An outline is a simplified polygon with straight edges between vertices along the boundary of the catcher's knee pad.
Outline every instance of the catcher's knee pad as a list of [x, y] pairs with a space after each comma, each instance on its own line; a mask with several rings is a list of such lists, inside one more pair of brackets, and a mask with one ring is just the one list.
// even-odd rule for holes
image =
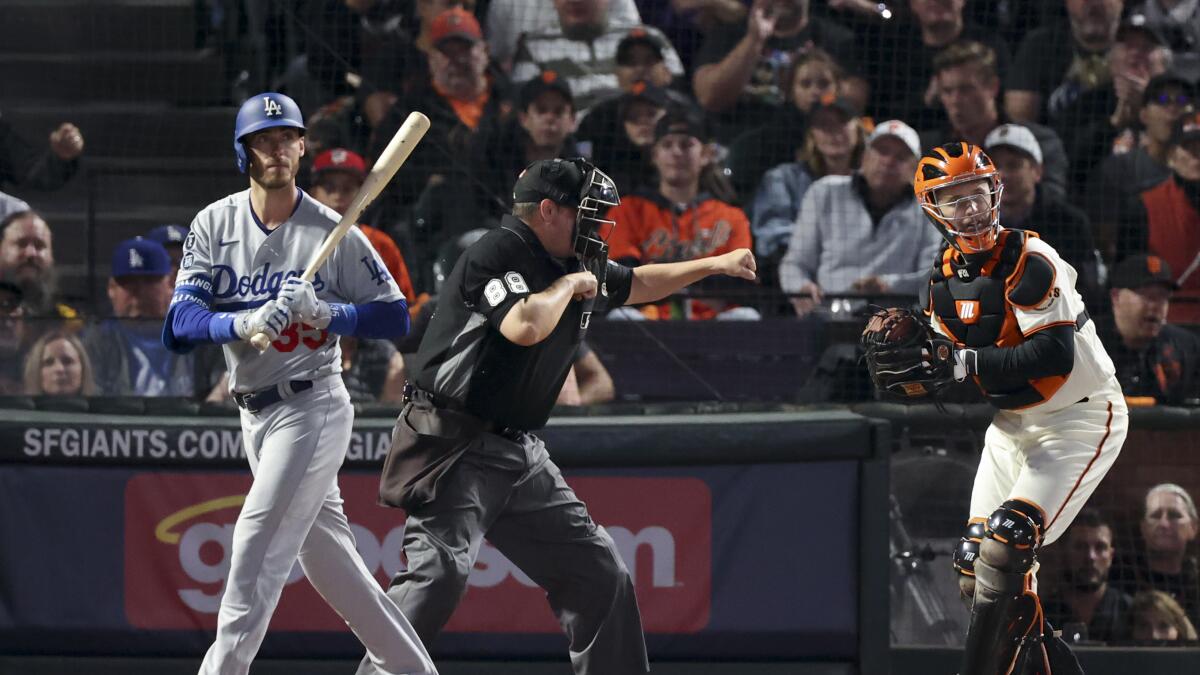
[[984, 534], [974, 566], [975, 586], [971, 619], [961, 675], [989, 675], [1012, 672], [1019, 658], [1045, 659], [1041, 641], [1044, 628], [1044, 619], [1033, 573], [1036, 563], [1036, 549], [1041, 537], [1043, 518], [1038, 507], [1020, 500], [1010, 500], [1001, 505], [987, 520], [984, 527]]
[[953, 559], [954, 569], [961, 575], [971, 577], [975, 575], [974, 568], [980, 552], [980, 546], [985, 534], [985, 524], [981, 520], [969, 523], [954, 552]]
[[1040, 543], [1045, 521], [1040, 508], [1023, 500], [1015, 499], [1004, 502], [984, 523], [984, 541], [980, 545], [979, 558], [998, 570], [1024, 573], [1031, 569], [1036, 559], [1036, 548]]
[[967, 528], [954, 551], [953, 558], [953, 567], [959, 575], [959, 582], [960, 590], [964, 600], [969, 607], [974, 594], [975, 563], [978, 559], [981, 543], [985, 535], [985, 526], [983, 521], [975, 521], [968, 524]]

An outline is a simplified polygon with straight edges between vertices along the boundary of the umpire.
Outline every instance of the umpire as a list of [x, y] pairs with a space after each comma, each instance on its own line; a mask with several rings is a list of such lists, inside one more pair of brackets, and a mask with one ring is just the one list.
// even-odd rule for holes
[[[412, 378], [381, 477], [381, 502], [408, 511], [404, 547], [409, 567], [395, 577], [389, 592], [427, 645], [436, 637], [459, 603], [484, 536], [546, 592], [550, 604], [567, 634], [574, 672], [589, 675], [621, 675], [649, 672], [640, 616], [631, 579], [608, 532], [593, 522], [533, 431], [545, 425], [586, 329], [593, 304], [598, 300], [610, 307], [655, 301], [715, 273], [755, 279], [755, 259], [746, 248], [713, 258], [629, 268], [607, 260], [606, 236], [616, 224], [604, 219], [604, 210], [620, 202], [612, 180], [584, 159], [535, 161], [516, 180], [513, 212], [461, 255], [446, 281], [439, 305], [411, 365]], [[378, 673], [365, 659], [357, 674]]]

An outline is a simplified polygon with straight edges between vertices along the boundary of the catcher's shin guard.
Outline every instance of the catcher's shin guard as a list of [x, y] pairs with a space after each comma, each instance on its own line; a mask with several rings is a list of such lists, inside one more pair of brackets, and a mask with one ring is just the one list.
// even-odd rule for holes
[[974, 565], [975, 585], [971, 617], [960, 675], [1002, 675], [1050, 672], [1050, 666], [1042, 643], [1045, 626], [1041, 604], [1036, 592], [1036, 546], [1040, 539], [1043, 519], [1039, 508], [1019, 500], [1009, 500], [989, 517], [984, 528], [985, 537]]

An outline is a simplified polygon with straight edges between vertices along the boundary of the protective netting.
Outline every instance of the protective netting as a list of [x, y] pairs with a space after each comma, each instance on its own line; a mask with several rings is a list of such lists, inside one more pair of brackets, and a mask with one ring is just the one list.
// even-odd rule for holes
[[[332, 204], [359, 163], [368, 167], [410, 110], [429, 114], [434, 129], [362, 222], [376, 227], [397, 279], [403, 266], [416, 325], [420, 326], [460, 250], [512, 208], [512, 182], [531, 159], [585, 155], [615, 178], [623, 198], [609, 255], [630, 264], [686, 260], [749, 247], [758, 255], [759, 283], [713, 279], [663, 302], [620, 311], [593, 327], [591, 370], [576, 371], [563, 403], [605, 399], [854, 402], [873, 398], [854, 347], [867, 304], [910, 305], [944, 242], [912, 196], [917, 157], [943, 143], [964, 141], [985, 147], [1004, 180], [999, 224], [1036, 231], [1067, 260], [1127, 390], [1147, 403], [1194, 405], [1200, 397], [1200, 345], [1183, 326], [1197, 323], [1200, 256], [1200, 121], [1194, 114], [1200, 17], [1189, 0], [992, 1], [738, 0], [2, 0], [0, 4], [0, 173], [4, 239], [0, 264], [4, 395], [221, 396], [222, 359], [199, 352], [183, 363], [154, 345], [174, 271], [132, 237], [156, 237], [178, 266], [188, 223], [203, 206], [248, 186], [234, 166], [233, 119], [238, 104], [262, 91], [279, 91], [295, 99], [306, 115], [307, 153], [299, 184]], [[1182, 569], [1167, 555], [1158, 572], [1138, 575], [1138, 542], [1156, 535], [1143, 512], [1146, 489], [1165, 481], [1200, 490], [1187, 439], [1173, 436], [1161, 444], [1142, 442], [1158, 459], [1143, 465], [1124, 459], [1128, 481], [1110, 479], [1095, 497], [1117, 549], [1109, 578], [1172, 586], [1196, 619], [1195, 511], [1155, 517], [1185, 549]], [[392, 400], [417, 339], [347, 348], [344, 363], [360, 377], [361, 400]], [[965, 438], [937, 461], [968, 485], [980, 438]], [[613, 392], [592, 400], [584, 395], [597, 364], [612, 373]], [[950, 541], [958, 536], [958, 515], [946, 526], [904, 535]], [[959, 510], [964, 494], [938, 491], [929, 503]], [[934, 624], [960, 607], [923, 610]], [[98, 364], [115, 362], [113, 375], [97, 378]], [[905, 520], [914, 513], [898, 492]], [[921, 489], [920, 471], [905, 489]]]

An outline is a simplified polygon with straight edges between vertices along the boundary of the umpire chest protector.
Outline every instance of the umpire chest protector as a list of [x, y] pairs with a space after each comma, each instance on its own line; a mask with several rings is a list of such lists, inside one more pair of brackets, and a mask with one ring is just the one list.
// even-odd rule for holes
[[969, 260], [950, 247], [945, 247], [940, 262], [932, 272], [927, 301], [923, 303], [926, 314], [935, 313], [951, 339], [963, 346], [975, 348], [989, 346], [1012, 347], [1024, 341], [1011, 305], [1033, 306], [1043, 301], [1054, 280], [1054, 269], [1040, 255], [1022, 258], [1027, 238], [1036, 237], [1035, 233], [1018, 230], [1002, 230], [996, 245], [984, 259]]

